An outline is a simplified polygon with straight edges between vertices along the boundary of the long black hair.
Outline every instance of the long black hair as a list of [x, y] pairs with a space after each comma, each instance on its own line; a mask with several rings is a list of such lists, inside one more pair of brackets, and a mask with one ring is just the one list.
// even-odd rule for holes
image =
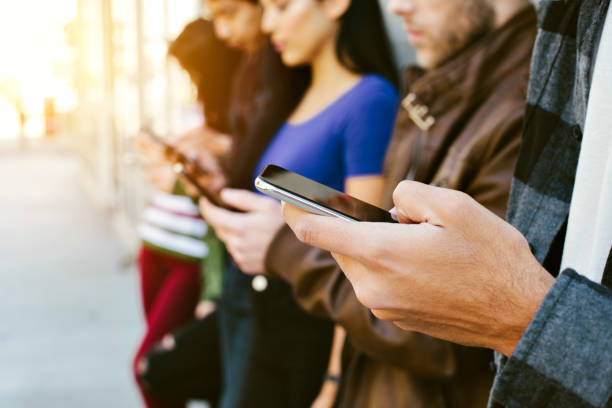
[[[233, 188], [249, 189], [253, 188], [253, 172], [259, 159], [276, 133], [301, 101], [311, 81], [310, 69], [306, 67], [288, 67], [283, 64], [279, 54], [275, 50], [269, 42], [255, 55], [249, 57], [251, 64], [246, 64], [247, 69], [239, 71], [236, 80], [236, 91], [234, 95], [232, 130], [234, 140], [233, 151], [228, 162], [230, 178], [228, 185]], [[251, 91], [243, 92], [251, 86]]]
[[399, 89], [399, 78], [392, 52], [391, 45], [386, 29], [378, 0], [351, 0], [349, 7], [340, 20], [340, 29], [336, 44], [336, 55], [345, 67], [354, 72], [362, 74], [371, 73], [379, 74], [391, 82], [395, 87]]
[[179, 63], [191, 76], [197, 89], [197, 99], [204, 104], [204, 114], [208, 126], [222, 132], [228, 132], [230, 128], [230, 121], [229, 114], [234, 76], [241, 59], [241, 53], [231, 49], [222, 41], [215, 36], [213, 23], [200, 18], [188, 24], [181, 33], [169, 46], [168, 55], [176, 58]]

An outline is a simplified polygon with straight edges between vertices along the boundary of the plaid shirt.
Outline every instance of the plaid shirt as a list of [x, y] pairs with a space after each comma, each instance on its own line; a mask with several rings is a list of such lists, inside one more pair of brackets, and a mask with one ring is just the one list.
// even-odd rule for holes
[[[538, 4], [539, 30], [533, 58], [523, 143], [515, 175], [507, 219], [525, 235], [535, 256], [554, 275], [559, 271], [565, 233], [586, 115], [595, 52], [610, 0], [540, 0]], [[491, 395], [490, 407], [556, 407], [612, 407], [612, 292], [608, 288], [612, 279], [612, 251], [604, 276], [604, 285], [598, 285], [569, 270], [562, 273], [541, 306], [510, 359], [498, 356], [498, 373]]]

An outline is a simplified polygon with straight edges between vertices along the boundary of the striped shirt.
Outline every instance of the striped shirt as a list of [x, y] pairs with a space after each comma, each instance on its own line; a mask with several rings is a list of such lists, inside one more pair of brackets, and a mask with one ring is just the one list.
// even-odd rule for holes
[[189, 197], [158, 192], [153, 197], [150, 206], [145, 210], [139, 230], [140, 236], [145, 245], [159, 251], [181, 258], [197, 261], [201, 260], [207, 256], [209, 251], [203, 240], [208, 231], [208, 226], [200, 216], [198, 207]]

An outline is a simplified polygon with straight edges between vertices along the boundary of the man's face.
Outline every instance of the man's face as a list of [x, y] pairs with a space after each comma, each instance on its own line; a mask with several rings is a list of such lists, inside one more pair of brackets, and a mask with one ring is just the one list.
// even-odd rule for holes
[[489, 0], [390, 0], [389, 7], [391, 11], [404, 18], [404, 27], [408, 35], [409, 41], [416, 47], [418, 61], [423, 68], [432, 69], [441, 65], [472, 42], [475, 38], [491, 29], [494, 24], [495, 12]]
[[258, 49], [263, 42], [263, 35], [260, 29], [262, 13], [262, 10], [258, 3], [251, 2], [246, 0], [204, 0], [204, 4], [209, 10], [214, 26], [217, 37], [226, 42], [230, 47], [246, 51], [254, 51]]

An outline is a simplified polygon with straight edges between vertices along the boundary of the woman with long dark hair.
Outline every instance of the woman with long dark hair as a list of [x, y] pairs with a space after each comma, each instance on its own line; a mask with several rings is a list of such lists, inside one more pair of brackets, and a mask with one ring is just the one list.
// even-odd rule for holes
[[[199, 290], [204, 283], [201, 277], [203, 260], [212, 255], [211, 241], [206, 239], [207, 226], [199, 216], [198, 208], [182, 189], [171, 169], [167, 192], [159, 191], [153, 195], [152, 203], [144, 213], [140, 233], [143, 244], [139, 252], [138, 262], [143, 308], [146, 320], [146, 331], [134, 359], [134, 373], [146, 406], [153, 407], [184, 406], [184, 400], [176, 399], [171, 402], [153, 394], [142, 379], [148, 368], [145, 357], [165, 335], [191, 320], [201, 295], [208, 292]], [[168, 55], [175, 58], [190, 77], [197, 90], [197, 100], [203, 107], [204, 123], [183, 136], [179, 141], [189, 138], [201, 138], [205, 132], [226, 133], [230, 128], [229, 111], [233, 77], [240, 60], [240, 53], [230, 49], [214, 35], [213, 25], [209, 21], [197, 19], [186, 26], [179, 36], [170, 44]], [[149, 161], [146, 167], [154, 181], [157, 174], [172, 166], [162, 158], [164, 148], [143, 140], [140, 145]], [[154, 158], [156, 150], [160, 150], [159, 159]], [[209, 393], [214, 400], [215, 390]], [[207, 63], [215, 60], [215, 64]]]
[[[239, 68], [233, 79], [229, 114], [229, 137], [232, 142], [232, 152], [217, 164], [205, 146], [190, 144], [178, 146], [181, 153], [198, 159], [201, 166], [216, 176], [198, 179], [199, 184], [214, 194], [217, 185], [225, 183], [247, 163], [255, 163], [262, 149], [299, 101], [308, 83], [309, 73], [303, 69], [294, 69], [284, 66], [260, 29], [262, 9], [256, 0], [205, 0], [217, 37], [224, 43], [242, 54]], [[216, 311], [166, 336], [160, 346], [146, 355], [147, 369], [140, 377], [141, 383], [146, 384], [148, 392], [171, 406], [184, 406], [185, 400], [205, 398], [213, 404], [224, 408], [242, 406], [238, 400], [252, 346], [251, 278], [238, 270], [233, 263], [228, 262], [224, 270], [223, 287]], [[213, 66], [218, 62], [213, 58], [203, 62]], [[214, 393], [220, 393], [219, 398], [213, 398]]]
[[253, 145], [258, 153], [255, 160], [238, 160], [229, 189], [222, 191], [221, 198], [229, 204], [246, 212], [236, 213], [201, 202], [201, 211], [225, 243], [235, 263], [242, 272], [255, 275], [251, 302], [254, 318], [254, 333], [247, 375], [242, 389], [234, 391], [240, 394], [237, 407], [306, 407], [311, 405], [320, 389], [327, 366], [333, 331], [333, 323], [306, 314], [298, 306], [289, 286], [280, 280], [265, 276], [265, 259], [275, 255], [267, 250], [283, 223], [279, 203], [252, 192], [254, 177], [268, 164], [276, 164], [375, 204], [380, 200], [382, 191], [382, 162], [391, 134], [398, 102], [396, 73], [377, 0], [261, 0], [264, 7], [263, 27], [287, 66], [305, 66], [311, 74], [308, 86], [299, 102], [276, 128], [268, 126]]

